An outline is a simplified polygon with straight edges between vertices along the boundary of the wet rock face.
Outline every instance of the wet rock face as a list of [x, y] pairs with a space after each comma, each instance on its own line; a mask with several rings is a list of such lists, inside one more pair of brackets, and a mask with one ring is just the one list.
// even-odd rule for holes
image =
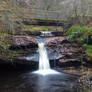
[[25, 34], [29, 36], [35, 36], [38, 37], [36, 36], [41, 37], [50, 37], [59, 36], [63, 35], [63, 32], [57, 31], [52, 31], [54, 30], [50, 31], [52, 30], [48, 31], [23, 31], [24, 36]]
[[46, 41], [47, 46], [50, 46], [54, 44], [56, 45], [58, 42], [60, 44], [64, 42], [64, 41], [68, 41], [67, 38], [68, 37], [49, 37], [51, 38], [47, 38], [47, 43]]
[[40, 36], [41, 34], [41, 32], [39, 31], [23, 31], [24, 35], [27, 34], [25, 35], [34, 36]]
[[85, 52], [84, 51], [82, 47], [82, 46], [79, 45], [74, 42], [71, 41], [65, 37], [50, 37], [52, 38], [48, 38], [47, 43], [48, 54], [49, 58], [53, 57], [51, 58], [60, 62], [58, 63], [62, 63], [77, 62], [81, 62], [81, 59]]
[[[72, 65], [76, 65], [76, 63], [81, 64], [82, 55], [84, 58], [85, 53], [82, 47], [82, 46], [79, 45], [72, 41], [71, 41], [66, 37], [62, 37], [58, 36], [60, 37], [44, 37], [40, 38], [43, 39], [47, 42], [46, 43], [45, 45], [48, 53], [49, 60], [50, 60], [52, 64], [50, 65], [53, 65], [53, 63], [52, 62], [54, 61], [56, 62], [57, 66], [62, 66], [62, 64], [64, 64], [63, 66], [68, 64], [69, 67], [72, 63]], [[39, 57], [38, 44], [36, 40], [37, 38], [29, 36], [15, 36], [14, 38], [13, 36], [13, 41], [12, 45], [13, 44], [11, 48], [12, 50], [16, 50], [16, 48], [18, 49], [17, 53], [18, 53], [18, 57], [15, 58], [17, 59], [13, 62], [15, 62], [15, 61], [19, 63], [23, 61], [23, 63], [28, 63], [26, 62], [30, 63], [32, 62], [36, 63], [34, 61], [38, 62], [39, 61]], [[18, 52], [18, 51], [22, 51], [22, 53]]]
[[28, 48], [34, 48], [38, 47], [38, 45], [35, 37], [25, 36], [14, 36], [12, 39], [12, 46], [9, 48], [12, 50], [16, 49], [14, 50], [19, 49], [23, 49], [27, 47]]

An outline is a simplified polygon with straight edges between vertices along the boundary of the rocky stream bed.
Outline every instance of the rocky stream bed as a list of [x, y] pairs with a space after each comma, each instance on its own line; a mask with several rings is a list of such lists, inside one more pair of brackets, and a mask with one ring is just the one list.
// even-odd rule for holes
[[44, 36], [37, 37], [39, 36], [21, 35], [17, 35], [12, 37], [12, 43], [10, 47], [9, 48], [10, 51], [15, 52], [17, 53], [11, 55], [13, 55], [13, 56], [8, 58], [6, 62], [5, 59], [1, 60], [1, 63], [5, 62], [8, 63], [10, 63], [12, 65], [20, 64], [21, 65], [26, 65], [30, 66], [30, 64], [33, 68], [33, 66], [37, 66], [38, 64], [39, 59], [38, 44], [37, 39], [43, 39], [45, 41], [45, 45], [47, 50], [49, 59], [52, 67], [54, 66], [55, 67], [63, 67], [80, 66], [82, 63], [85, 64], [87, 60], [85, 53], [85, 51], [82, 46], [83, 45], [80, 45], [75, 42], [70, 40], [65, 36], [48, 36], [42, 37]]

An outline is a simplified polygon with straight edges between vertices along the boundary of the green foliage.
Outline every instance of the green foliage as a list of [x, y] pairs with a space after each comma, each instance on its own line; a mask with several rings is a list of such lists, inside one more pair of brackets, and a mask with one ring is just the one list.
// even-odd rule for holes
[[92, 35], [90, 38], [92, 39]]
[[7, 32], [3, 32], [0, 28], [0, 46], [4, 48], [3, 49], [7, 50], [11, 43], [10, 39], [9, 39], [11, 36], [11, 34]]
[[91, 62], [92, 58], [92, 45], [88, 45], [86, 43], [83, 47], [85, 48], [87, 56], [88, 56], [88, 60], [90, 60]]
[[89, 45], [88, 42], [92, 40], [92, 27], [82, 26], [72, 26], [72, 27], [68, 29], [65, 33], [65, 36], [66, 34], [69, 38], [74, 40], [78, 43], [84, 44], [83, 45], [83, 46], [85, 49], [86, 53], [88, 57], [88, 61], [89, 59], [91, 62], [92, 58], [92, 45]]
[[86, 48], [87, 46], [87, 44], [84, 44], [83, 47]]
[[10, 35], [5, 33], [0, 33], [0, 47], [1, 45], [4, 49], [8, 49], [8, 48], [10, 45], [10, 40], [9, 39]]
[[70, 39], [74, 38], [74, 34], [72, 34], [68, 36]]
[[47, 26], [40, 26], [28, 25], [24, 25], [22, 28], [22, 30], [27, 31], [25, 30], [30, 31], [49, 31], [53, 29], [54, 28], [51, 28]]
[[[78, 40], [79, 42], [79, 40], [84, 42], [85, 40], [86, 38], [87, 40], [87, 36], [90, 36], [88, 35], [92, 35], [92, 28], [92, 27], [82, 26], [83, 27], [79, 26], [72, 26], [72, 27], [68, 29], [65, 33], [65, 35], [66, 35], [71, 39], [75, 38], [75, 40]], [[92, 36], [91, 36], [91, 38], [92, 40]]]
[[72, 34], [85, 33], [83, 32], [87, 33], [91, 33], [92, 35], [92, 27], [82, 26], [83, 27], [79, 26], [73, 26], [67, 30], [66, 34]]

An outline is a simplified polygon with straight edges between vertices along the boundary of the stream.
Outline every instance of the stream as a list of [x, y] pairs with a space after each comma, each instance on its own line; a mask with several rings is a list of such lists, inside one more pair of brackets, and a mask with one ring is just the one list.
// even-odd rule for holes
[[[30, 69], [26, 70], [25, 68], [28, 66], [22, 67], [22, 68], [15, 64], [14, 66], [9, 69], [7, 67], [6, 69], [2, 66], [5, 70], [1, 69], [0, 70], [0, 92], [83, 92], [83, 88], [82, 87], [78, 81], [82, 73], [83, 72], [81, 68], [73, 69], [72, 67], [63, 69], [64, 68], [58, 67], [56, 67], [52, 68], [49, 61], [50, 54], [48, 54], [47, 50], [44, 44], [45, 43], [39, 43], [39, 48], [38, 53], [39, 51], [39, 57], [36, 54], [35, 57], [38, 58], [39, 58], [39, 65], [37, 64], [39, 67], [37, 69], [33, 69], [32, 66], [31, 64], [31, 67], [28, 63], [27, 65], [29, 65]], [[49, 48], [55, 50], [56, 53], [57, 48], [61, 49], [61, 48], [65, 49], [64, 51], [60, 51], [59, 53], [61, 56], [63, 55], [61, 54], [66, 55], [66, 50], [70, 50], [72, 51], [68, 51], [67, 60], [71, 59], [71, 54], [73, 53], [76, 58], [78, 53], [80, 52], [75, 52], [78, 51], [74, 48], [76, 48], [76, 44], [73, 45], [75, 46], [71, 46], [71, 44], [66, 40], [63, 41], [66, 42], [62, 48], [62, 45], [63, 44], [62, 40], [62, 38], [60, 42], [60, 38], [54, 38], [54, 42], [51, 37], [49, 44], [47, 45], [50, 45]], [[24, 62], [29, 62], [31, 61], [30, 54], [27, 58], [30, 61], [26, 61]], [[63, 63], [63, 57], [60, 57], [59, 61], [60, 59]], [[17, 67], [16, 66], [20, 68], [17, 69], [13, 67]], [[65, 48], [66, 46], [67, 44], [67, 48]], [[52, 54], [51, 54], [52, 56], [54, 55]], [[50, 72], [48, 71], [49, 69], [50, 71]], [[62, 44], [60, 43], [62, 42]], [[58, 46], [60, 47], [57, 47]], [[71, 48], [73, 49], [70, 49]], [[54, 51], [53, 52], [54, 54]], [[33, 65], [34, 67], [34, 64]]]

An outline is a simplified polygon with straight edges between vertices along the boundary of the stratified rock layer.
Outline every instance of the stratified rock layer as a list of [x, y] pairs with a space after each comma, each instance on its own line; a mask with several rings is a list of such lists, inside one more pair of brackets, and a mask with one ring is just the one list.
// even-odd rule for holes
[[27, 36], [14, 36], [12, 39], [12, 46], [10, 48], [11, 50], [22, 49], [27, 48], [25, 47], [30, 48], [34, 48], [38, 46], [38, 44], [35, 37]]
[[83, 58], [84, 53], [85, 53], [81, 45], [76, 44], [75, 42], [71, 41], [68, 39], [66, 38], [68, 37], [50, 37], [52, 38], [48, 38], [47, 45], [47, 46], [49, 53], [48, 52], [49, 57], [54, 55], [56, 52], [57, 57], [55, 58], [53, 59], [55, 59], [62, 63], [67, 62], [71, 62], [74, 61], [72, 62], [79, 61], [81, 62], [81, 58]]
[[[48, 54], [49, 59], [52, 63], [55, 62], [56, 62], [56, 65], [59, 66], [63, 64], [67, 65], [66, 64], [68, 63], [71, 67], [71, 63], [72, 63], [76, 65], [76, 63], [80, 64], [82, 63], [81, 60], [87, 57], [85, 57], [85, 52], [81, 45], [79, 45], [74, 42], [70, 40], [66, 37], [62, 37], [58, 36], [60, 37], [43, 37], [39, 39], [44, 39], [46, 42], [46, 47]], [[12, 47], [13, 47], [12, 51], [16, 50], [16, 48], [18, 49], [17, 53], [18, 55], [14, 58], [12, 58], [12, 61], [22, 64], [23, 62], [23, 64], [27, 63], [31, 63], [35, 65], [35, 63], [39, 61], [38, 43], [37, 43], [36, 39], [37, 40], [35, 37], [27, 36], [17, 36], [13, 37], [13, 43]]]

